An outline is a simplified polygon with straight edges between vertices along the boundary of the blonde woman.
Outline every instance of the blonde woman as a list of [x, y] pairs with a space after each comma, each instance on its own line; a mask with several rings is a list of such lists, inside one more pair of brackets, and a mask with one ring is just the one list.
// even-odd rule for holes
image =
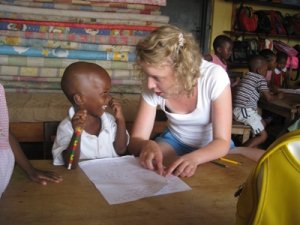
[[[227, 73], [219, 66], [203, 60], [198, 46], [192, 35], [174, 26], [163, 26], [154, 31], [136, 46], [137, 65], [144, 80], [145, 88], [142, 94], [138, 111], [133, 127], [130, 142], [128, 148], [131, 153], [140, 157], [140, 162], [143, 167], [153, 170], [157, 170], [159, 174], [164, 175], [174, 174], [181, 177], [189, 177], [194, 174], [198, 165], [218, 158], [228, 154], [231, 136], [232, 113], [230, 83]], [[167, 116], [169, 124], [166, 130], [155, 140], [150, 140], [150, 135], [154, 124], [157, 107], [161, 108]]]

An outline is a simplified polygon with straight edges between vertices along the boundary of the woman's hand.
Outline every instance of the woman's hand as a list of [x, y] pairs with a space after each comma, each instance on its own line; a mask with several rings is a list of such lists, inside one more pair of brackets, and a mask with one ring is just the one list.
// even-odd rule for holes
[[143, 167], [152, 170], [157, 170], [160, 175], [163, 175], [164, 173], [163, 160], [163, 155], [158, 144], [154, 141], [150, 140], [146, 142], [146, 143], [142, 149], [142, 150], [139, 157], [140, 162]]
[[189, 177], [193, 176], [197, 168], [198, 164], [196, 160], [196, 158], [193, 153], [189, 153], [189, 154], [184, 155], [175, 160], [168, 168], [166, 171], [166, 176], [173, 174], [173, 175], [181, 177]]

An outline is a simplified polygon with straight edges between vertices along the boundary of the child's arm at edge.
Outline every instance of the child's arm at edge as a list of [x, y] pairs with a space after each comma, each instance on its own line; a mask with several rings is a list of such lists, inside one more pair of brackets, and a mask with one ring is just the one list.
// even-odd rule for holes
[[47, 185], [48, 181], [56, 183], [60, 183], [63, 180], [62, 177], [51, 171], [45, 171], [34, 168], [25, 155], [19, 143], [12, 133], [10, 133], [9, 136], [9, 140], [15, 159], [16, 162], [21, 169], [26, 173], [29, 178], [29, 179], [42, 185]]
[[284, 97], [284, 93], [280, 92], [278, 92], [275, 94], [274, 94], [268, 90], [269, 91], [262, 91], [262, 97], [268, 101], [269, 102], [274, 100], [283, 99]]

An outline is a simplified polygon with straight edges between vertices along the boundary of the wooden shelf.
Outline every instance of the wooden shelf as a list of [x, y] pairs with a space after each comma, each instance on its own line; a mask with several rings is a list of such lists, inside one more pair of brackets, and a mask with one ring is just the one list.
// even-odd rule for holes
[[252, 0], [254, 1], [248, 0], [224, 0], [228, 2], [239, 3], [243, 3], [255, 5], [269, 6], [279, 8], [293, 9], [295, 10], [300, 9], [300, 5], [288, 4], [278, 3], [266, 1], [262, 1]]
[[299, 36], [291, 35], [285, 35], [275, 34], [257, 33], [252, 32], [236, 31], [223, 31], [223, 32], [232, 36], [240, 37], [241, 36], [254, 36], [261, 37], [266, 38], [264, 37], [275, 38], [283, 38], [289, 40], [300, 40], [300, 38]]
[[[234, 25], [233, 23], [234, 19], [232, 21], [232, 26], [231, 31], [224, 31], [225, 34], [229, 34], [231, 36], [239, 37], [250, 36], [254, 36], [260, 38], [273, 38], [271, 39], [277, 38], [289, 40], [300, 40], [300, 36], [293, 35], [275, 34], [263, 33], [251, 32], [247, 32], [233, 29]], [[233, 9], [232, 18], [235, 18], [235, 8], [234, 4], [238, 4], [243, 3], [253, 5], [261, 5], [271, 7], [275, 7], [279, 9], [285, 8], [287, 9], [296, 10], [300, 9], [300, 4], [296, 5], [279, 3], [272, 2], [268, 1], [248, 0], [224, 0], [227, 2], [232, 2], [233, 4]]]
[[[247, 38], [259, 38], [266, 39], [264, 38], [277, 39], [285, 39], [286, 41], [293, 40], [298, 41], [300, 40], [300, 36], [292, 35], [275, 34], [265, 33], [250, 32], [235, 30], [233, 29], [234, 25], [234, 19], [232, 19], [232, 30], [226, 30], [222, 32], [231, 36], [231, 37], [235, 37], [237, 39], [242, 36], [242, 39]], [[278, 11], [283, 8], [289, 9], [297, 11], [300, 9], [300, 4], [296, 5], [289, 4], [277, 3], [269, 1], [247, 0], [224, 0], [224, 1], [233, 3], [232, 4], [232, 18], [235, 18], [236, 9], [237, 5], [238, 4], [242, 3], [252, 5], [260, 5], [270, 7], [278, 8]], [[230, 69], [243, 68], [247, 68], [247, 63], [242, 61], [238, 62], [229, 62], [228, 64], [228, 68]]]

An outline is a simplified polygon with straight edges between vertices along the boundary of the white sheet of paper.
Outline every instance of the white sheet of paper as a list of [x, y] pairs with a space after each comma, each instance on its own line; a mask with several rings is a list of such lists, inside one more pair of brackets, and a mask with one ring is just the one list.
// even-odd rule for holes
[[138, 161], [138, 159], [132, 156], [123, 156], [123, 157], [89, 160], [78, 163], [79, 165], [84, 172], [94, 184], [109, 204], [118, 204], [132, 201], [147, 197], [183, 191], [191, 190], [191, 188], [179, 178], [175, 176], [164, 177], [157, 174], [156, 172], [142, 168]]

